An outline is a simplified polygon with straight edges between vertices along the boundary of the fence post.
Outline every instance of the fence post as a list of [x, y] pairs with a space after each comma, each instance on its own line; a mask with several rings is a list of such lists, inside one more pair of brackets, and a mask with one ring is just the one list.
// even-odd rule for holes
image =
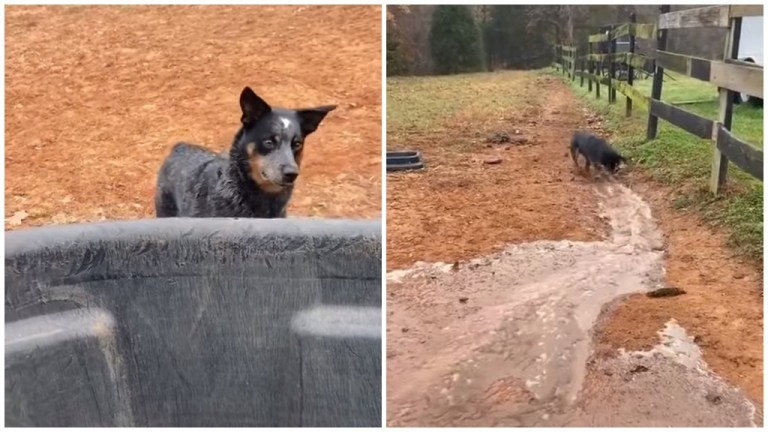
[[585, 71], [584, 66], [584, 61], [582, 57], [579, 62], [580, 82], [580, 87], [583, 88], [584, 86], [584, 75]]
[[[636, 23], [636, 13], [631, 13], [629, 18], [630, 22], [629, 49], [628, 59], [627, 66], [627, 84], [632, 87], [633, 83], [634, 68], [632, 65], [633, 55], [635, 51], [635, 37], [634, 33], [635, 29], [633, 25]], [[632, 110], [632, 98], [626, 97], [625, 117], [631, 116]]]
[[[647, 126], [647, 139], [650, 140], [655, 139], [657, 135], [658, 125], [658, 117], [652, 114], [653, 100], [660, 100], [661, 96], [663, 80], [664, 69], [656, 64], [655, 63], [653, 83], [649, 108], [649, 114]], [[657, 29], [657, 50], [666, 50], [667, 34], [668, 30], [664, 29]], [[670, 12], [670, 5], [662, 5], [660, 8], [660, 13], [663, 14]]]
[[567, 68], [566, 64], [567, 56], [564, 45], [560, 45], [561, 52], [563, 75], [567, 77]]
[[554, 60], [556, 71], [559, 72], [559, 54], [558, 47], [556, 44], [554, 45], [553, 46]]
[[617, 43], [615, 38], [613, 38], [611, 34], [616, 27], [612, 25], [609, 30], [610, 45], [609, 46], [609, 72], [610, 76], [609, 99], [609, 103], [615, 103], [617, 98], [615, 82], [616, 78], [616, 61], [614, 57], [616, 53]]
[[[600, 99], [600, 83], [602, 76], [602, 60], [598, 61], [595, 61], [593, 65], [594, 67], [594, 71], [596, 83], [596, 99]], [[597, 47], [597, 54], [602, 54], [602, 47], [600, 42], [596, 43]]]
[[563, 69], [562, 72], [564, 76], [567, 76], [567, 54], [565, 49], [565, 45], [561, 45], [561, 51], [562, 65]]
[[[713, 128], [714, 141], [713, 152], [713, 162], [710, 189], [714, 194], [718, 194], [727, 179], [728, 167], [728, 159], [720, 151], [718, 147], [718, 129], [723, 128], [727, 130], [731, 129], [732, 123], [733, 105], [735, 96], [735, 92], [728, 89], [719, 87], [719, 117], [718, 121]], [[726, 37], [724, 55], [724, 60], [732, 59], [737, 57], [740, 40], [742, 18], [739, 17], [735, 18], [731, 18], [729, 31]]]
[[567, 61], [567, 56], [565, 52], [565, 45], [560, 45], [560, 53], [561, 63], [563, 66], [563, 75], [568, 75], [568, 70], [566, 64], [565, 66], [566, 59]]
[[[605, 77], [608, 78], [611, 76], [605, 75], [605, 55], [609, 54], [610, 48], [610, 41], [597, 42], [599, 54], [601, 59], [598, 64], [597, 76], [600, 81]], [[610, 94], [611, 85], [610, 81], [606, 84], [606, 88], [608, 100], [609, 104], [611, 101], [611, 92]], [[606, 31], [610, 31], [611, 26], [601, 26], [599, 30], [600, 34], [604, 35]]]
[[592, 59], [589, 57], [592, 53], [592, 46], [591, 42], [588, 41], [587, 48], [587, 52], [588, 54], [586, 62], [587, 62], [587, 69], [590, 76], [588, 76], [588, 92], [592, 93], [592, 84], [593, 78], [591, 75], [593, 72]]
[[577, 54], [577, 50], [575, 46], [572, 46], [571, 56], [572, 74], [572, 81], [575, 81], [576, 77], [576, 70]]
[[557, 45], [553, 45], [553, 51], [554, 59], [553, 61], [555, 65], [556, 71], [559, 71], [559, 57]]

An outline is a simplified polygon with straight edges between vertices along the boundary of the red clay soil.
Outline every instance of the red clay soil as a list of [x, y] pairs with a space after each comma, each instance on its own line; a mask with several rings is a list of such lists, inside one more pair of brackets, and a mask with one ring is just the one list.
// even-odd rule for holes
[[247, 84], [275, 106], [300, 107], [327, 104], [339, 104], [307, 143], [302, 169], [288, 216], [381, 217], [381, 7], [369, 6], [7, 6], [6, 11], [6, 118], [5, 203], [6, 229], [67, 222], [153, 217], [153, 197], [157, 170], [175, 142], [186, 140], [220, 150], [228, 148], [239, 123], [239, 93]]
[[[587, 126], [587, 119], [568, 90], [556, 78], [540, 77], [524, 72], [509, 72], [509, 84], [518, 86], [526, 105], [515, 107], [502, 118], [484, 113], [463, 112], [445, 122], [454, 125], [455, 134], [451, 136], [429, 137], [414, 136], [408, 143], [408, 148], [419, 149], [424, 156], [429, 168], [423, 172], [403, 174], [388, 174], [387, 179], [387, 266], [389, 270], [408, 267], [415, 262], [452, 262], [477, 257], [501, 249], [505, 244], [550, 239], [585, 241], [600, 239], [608, 230], [599, 217], [594, 194], [587, 178], [576, 174], [567, 148], [573, 129]], [[528, 142], [521, 144], [487, 144], [480, 141], [461, 153], [455, 143], [470, 142], [474, 136], [490, 136], [496, 131], [519, 132]], [[495, 164], [485, 163], [493, 159], [501, 159]]]

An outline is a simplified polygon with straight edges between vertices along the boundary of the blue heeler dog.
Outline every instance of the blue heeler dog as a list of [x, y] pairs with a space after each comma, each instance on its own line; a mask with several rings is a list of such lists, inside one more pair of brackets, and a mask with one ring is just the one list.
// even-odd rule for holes
[[294, 184], [299, 174], [305, 138], [316, 130], [321, 122], [337, 106], [325, 106], [303, 109], [289, 109], [273, 108], [247, 86], [241, 93], [240, 100], [242, 125], [235, 135], [229, 154], [218, 154], [200, 146], [181, 142], [175, 145], [160, 169], [157, 182], [155, 204], [157, 217], [216, 217], [277, 218], [286, 217], [286, 208], [292, 193]]

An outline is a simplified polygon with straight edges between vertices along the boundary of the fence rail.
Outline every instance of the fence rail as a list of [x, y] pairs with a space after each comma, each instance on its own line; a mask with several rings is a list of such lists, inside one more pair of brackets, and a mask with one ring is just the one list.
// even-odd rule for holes
[[[726, 180], [728, 160], [757, 179], [763, 181], [763, 151], [731, 134], [731, 126], [735, 92], [745, 93], [763, 99], [763, 67], [735, 59], [738, 49], [742, 17], [763, 15], [763, 5], [727, 5], [713, 6], [670, 12], [669, 6], [662, 6], [657, 23], [636, 23], [634, 15], [630, 16], [630, 22], [601, 28], [599, 33], [590, 35], [587, 40], [588, 52], [579, 55], [576, 46], [556, 46], [556, 67], [572, 80], [579, 78], [582, 88], [586, 78], [589, 92], [595, 87], [595, 97], [600, 98], [600, 85], [608, 87], [608, 103], [615, 103], [617, 91], [626, 96], [626, 116], [631, 115], [633, 105], [648, 112], [647, 138], [656, 139], [658, 119], [662, 119], [693, 135], [713, 142], [713, 160], [710, 190], [717, 195]], [[705, 118], [660, 100], [665, 69], [718, 86], [720, 102], [718, 121]], [[667, 32], [677, 28], [721, 27], [729, 29], [722, 62], [666, 51]], [[646, 96], [632, 86], [637, 70], [652, 71], [654, 80], [651, 96]], [[655, 39], [657, 50], [652, 54], [635, 53], [635, 38]], [[617, 39], [629, 36], [629, 52], [616, 52]], [[616, 74], [622, 75], [626, 73], [625, 80]]]

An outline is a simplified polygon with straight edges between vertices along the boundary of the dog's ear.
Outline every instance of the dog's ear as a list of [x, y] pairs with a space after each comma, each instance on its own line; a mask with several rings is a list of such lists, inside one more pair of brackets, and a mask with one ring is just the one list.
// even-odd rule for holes
[[336, 110], [336, 105], [330, 105], [326, 106], [323, 106], [312, 108], [297, 110], [297, 114], [300, 120], [302, 134], [306, 136], [314, 132], [318, 127], [320, 123], [330, 111]]
[[240, 102], [242, 113], [241, 122], [245, 125], [250, 125], [254, 123], [271, 111], [270, 105], [261, 98], [249, 87], [245, 87], [242, 92], [240, 98]]

